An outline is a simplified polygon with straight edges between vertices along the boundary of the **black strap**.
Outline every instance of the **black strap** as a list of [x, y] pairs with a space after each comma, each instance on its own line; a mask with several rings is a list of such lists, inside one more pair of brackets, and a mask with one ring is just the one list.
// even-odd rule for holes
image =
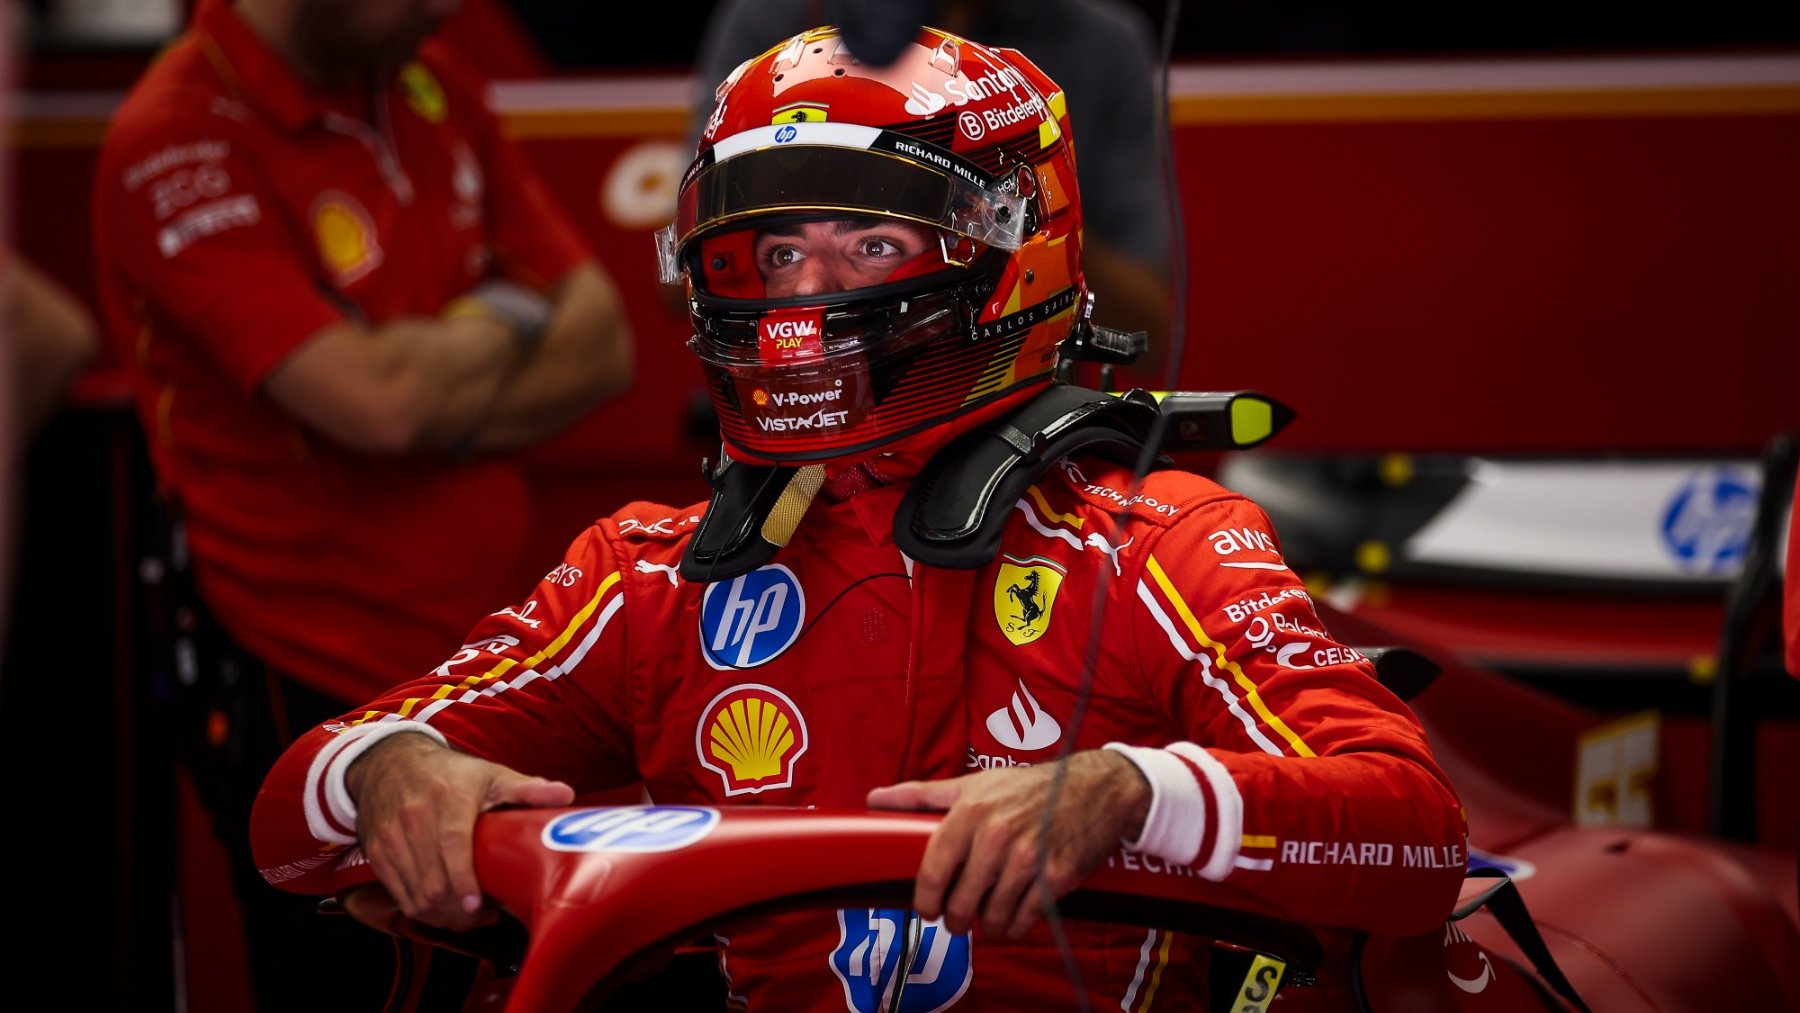
[[[1139, 389], [1116, 395], [1058, 382], [1013, 413], [960, 435], [931, 459], [909, 488], [895, 516], [894, 541], [912, 559], [933, 567], [974, 570], [995, 558], [1010, 505], [1060, 458], [1078, 451], [1095, 452], [1127, 464], [1136, 463], [1161, 415], [1155, 397]], [[1166, 456], [1156, 458], [1155, 467], [1173, 464]]]
[[[1009, 414], [963, 433], [936, 453], [910, 485], [895, 515], [894, 535], [897, 546], [916, 562], [943, 569], [977, 569], [995, 558], [1011, 504], [1059, 459], [1077, 452], [1094, 453], [1136, 468], [1151, 443], [1174, 450], [1223, 449], [1252, 446], [1274, 434], [1293, 416], [1290, 410], [1255, 392], [1176, 392], [1161, 400], [1143, 389], [1114, 393], [1058, 382]], [[789, 466], [760, 466], [729, 460], [710, 476], [714, 490], [705, 513], [682, 557], [681, 577], [705, 584], [745, 574], [771, 561], [779, 548], [761, 537], [761, 527], [797, 468]], [[1266, 403], [1268, 421], [1251, 442], [1238, 439], [1231, 427], [1231, 408], [1239, 399]], [[1159, 452], [1150, 459], [1152, 469], [1172, 466], [1173, 460]]]
[[1563, 998], [1582, 1013], [1591, 1013], [1556, 963], [1529, 913], [1515, 883], [1498, 869], [1485, 868], [1469, 871], [1468, 877], [1494, 877], [1498, 882], [1452, 913], [1450, 921], [1459, 921], [1486, 906], [1520, 949], [1531, 961], [1538, 974]]
[[761, 537], [762, 525], [797, 469], [793, 467], [753, 465], [727, 459], [721, 468], [710, 476], [713, 492], [701, 520], [684, 551], [679, 575], [689, 582], [708, 583], [732, 578], [753, 571], [771, 560], [779, 547]]

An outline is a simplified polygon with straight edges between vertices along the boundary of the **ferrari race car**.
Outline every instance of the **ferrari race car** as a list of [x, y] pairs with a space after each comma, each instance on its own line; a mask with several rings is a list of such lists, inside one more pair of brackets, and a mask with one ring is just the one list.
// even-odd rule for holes
[[[1468, 813], [1467, 877], [1458, 905], [1441, 927], [1417, 936], [1391, 937], [1296, 922], [1252, 895], [1121, 852], [1057, 905], [1060, 916], [1184, 932], [1211, 941], [1211, 1007], [1218, 1010], [1619, 1011], [1800, 1010], [1800, 869], [1791, 850], [1701, 834], [1619, 825], [1583, 825], [1571, 816], [1570, 787], [1584, 746], [1617, 741], [1615, 720], [1459, 655], [1454, 645], [1426, 642], [1320, 597], [1319, 614], [1343, 643], [1361, 645], [1383, 683], [1417, 712]], [[477, 825], [476, 868], [487, 893], [506, 914], [499, 925], [465, 934], [439, 933], [405, 921], [354, 851], [338, 871], [337, 894], [326, 902], [390, 926], [403, 954], [445, 949], [477, 957], [480, 969], [463, 1009], [555, 1011], [639, 1008], [620, 996], [660, 974], [716, 975], [711, 939], [770, 912], [806, 907], [862, 912], [870, 938], [868, 995], [846, 993], [849, 1009], [910, 1010], [903, 990], [931, 973], [932, 938], [881, 930], [903, 924], [917, 864], [937, 817], [931, 814], [744, 807], [578, 805], [560, 809], [495, 811]], [[1162, 411], [1186, 418], [1170, 432], [1214, 439], [1232, 394], [1165, 398]], [[388, 1009], [417, 1009], [421, 985], [404, 960]], [[1764, 545], [1745, 562], [1750, 576], [1774, 554]], [[1626, 796], [1643, 788], [1622, 777], [1609, 789]], [[1758, 603], [1738, 600], [1734, 615]]]
[[[1423, 691], [1413, 699], [1469, 809], [1471, 834], [1468, 877], [1458, 906], [1440, 930], [1403, 939], [1297, 924], [1249, 894], [1119, 856], [1058, 905], [1063, 916], [1184, 931], [1214, 941], [1215, 1009], [1672, 1011], [1800, 1009], [1800, 941], [1795, 855], [1654, 831], [1574, 828], [1561, 811], [1500, 780], [1504, 766], [1476, 758], [1481, 740], [1442, 733], [1474, 723], [1513, 748], [1540, 749], [1571, 741], [1583, 715], [1491, 673], [1453, 664], [1431, 679], [1432, 664], [1407, 648], [1376, 655], [1386, 682]], [[477, 833], [477, 868], [487, 892], [515, 921], [458, 937], [395, 926], [401, 935], [481, 957], [481, 971], [465, 1009], [596, 1010], [633, 978], [684, 960], [702, 975], [712, 970], [698, 943], [760, 913], [803, 905], [891, 912], [907, 908], [915, 869], [936, 817], [928, 814], [649, 805], [501, 811], [484, 816]], [[349, 865], [340, 872], [343, 903], [383, 903], [366, 865]], [[888, 981], [897, 961], [922, 972], [927, 954], [887, 952]], [[1357, 628], [1350, 616], [1333, 615], [1326, 621]]]

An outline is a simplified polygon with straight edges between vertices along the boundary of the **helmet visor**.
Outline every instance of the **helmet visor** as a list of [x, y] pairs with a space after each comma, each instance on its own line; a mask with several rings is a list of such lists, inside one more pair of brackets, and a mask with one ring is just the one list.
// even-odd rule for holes
[[[680, 253], [693, 239], [756, 214], [833, 212], [901, 218], [946, 230], [988, 246], [1013, 251], [1023, 244], [1026, 224], [1025, 199], [996, 185], [986, 174], [961, 157], [907, 137], [900, 140], [877, 129], [828, 124], [807, 124], [815, 130], [835, 127], [827, 143], [779, 144], [772, 139], [792, 124], [770, 129], [770, 146], [713, 151], [714, 159], [692, 168], [679, 196], [675, 221], [658, 240], [665, 281], [680, 278]], [[757, 138], [731, 139], [739, 146], [752, 144]], [[883, 138], [891, 151], [870, 148]], [[863, 146], [837, 143], [861, 138]]]
[[952, 245], [967, 244], [966, 240], [951, 241], [944, 232], [909, 219], [869, 214], [820, 217], [777, 216], [746, 227], [713, 232], [700, 240], [690, 269], [695, 290], [713, 296], [732, 299], [823, 301], [834, 302], [843, 295], [914, 278], [967, 262], [950, 259]]
[[863, 431], [882, 416], [881, 426], [906, 426], [922, 418], [916, 405], [897, 403], [879, 409], [886, 391], [904, 371], [918, 373], [929, 386], [931, 377], [946, 370], [919, 359], [961, 328], [961, 318], [951, 293], [937, 292], [903, 302], [903, 310], [885, 302], [865, 307], [804, 307], [720, 315], [691, 341], [713, 385], [714, 396], [726, 405], [720, 421], [734, 441], [750, 446], [806, 446]]

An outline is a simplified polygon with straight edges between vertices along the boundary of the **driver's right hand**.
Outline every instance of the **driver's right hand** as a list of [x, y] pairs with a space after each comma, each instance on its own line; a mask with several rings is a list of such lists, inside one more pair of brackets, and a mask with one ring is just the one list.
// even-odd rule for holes
[[575, 793], [567, 783], [526, 776], [504, 766], [449, 749], [425, 734], [390, 734], [356, 759], [345, 773], [345, 785], [357, 807], [357, 835], [371, 867], [406, 917], [439, 928], [460, 932], [492, 923], [498, 915], [485, 904], [473, 865], [473, 829], [480, 814], [502, 806], [549, 807], [571, 804]]

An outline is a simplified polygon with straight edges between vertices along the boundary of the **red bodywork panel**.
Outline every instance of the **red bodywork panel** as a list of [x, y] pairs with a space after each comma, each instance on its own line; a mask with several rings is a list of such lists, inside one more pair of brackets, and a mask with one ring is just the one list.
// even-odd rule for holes
[[[560, 851], [545, 846], [546, 830], [590, 814], [610, 820], [618, 810], [577, 808], [491, 812], [476, 828], [477, 869], [489, 897], [526, 926], [531, 940], [517, 978], [484, 977], [468, 1007], [554, 1012], [590, 1007], [636, 967], [768, 905], [852, 906], [903, 903], [936, 815], [744, 807], [716, 809], [717, 823], [692, 842], [646, 854], [625, 850]], [[1654, 832], [1565, 830], [1547, 836], [1518, 852], [1536, 864], [1537, 872], [1516, 881], [1558, 966], [1591, 1010], [1780, 1009], [1800, 1000], [1800, 933], [1760, 879], [1773, 862]], [[1314, 983], [1284, 988], [1275, 1005], [1290, 1010], [1354, 1010], [1359, 981], [1376, 1009], [1503, 1011], [1566, 1009], [1494, 916], [1483, 909], [1419, 937], [1374, 937], [1357, 944], [1357, 932], [1300, 928], [1254, 896], [1197, 878], [1129, 870], [1104, 867], [1062, 903], [1065, 915], [1170, 927], [1283, 958]], [[370, 881], [368, 867], [356, 864], [340, 874], [344, 889]], [[1464, 898], [1490, 887], [1494, 879], [1470, 878]]]
[[[1410, 647], [1445, 664], [1442, 672], [1410, 701], [1467, 810], [1472, 856], [1508, 873], [1554, 962], [1590, 1010], [1693, 1011], [1800, 1008], [1800, 885], [1793, 853], [1653, 830], [1571, 827], [1568, 802], [1577, 737], [1605, 719], [1502, 676], [1455, 660], [1446, 651], [1320, 603], [1320, 617], [1348, 643]], [[572, 808], [491, 812], [477, 825], [476, 868], [489, 898], [524, 925], [530, 941], [517, 977], [484, 976], [466, 1008], [555, 1011], [587, 1008], [622, 981], [738, 920], [790, 906], [909, 906], [913, 876], [937, 815], [747, 807], [660, 807], [719, 814], [711, 830], [664, 850], [552, 850], [545, 829], [588, 812], [609, 821], [624, 808]], [[1290, 923], [1280, 909], [1235, 887], [1118, 864], [1103, 867], [1060, 904], [1064, 915], [1170, 928], [1217, 940], [1224, 947], [1279, 955], [1314, 983], [1282, 988], [1275, 1009], [1355, 1011], [1359, 984], [1373, 1009], [1500, 1011], [1571, 1009], [1490, 906], [1474, 908], [1439, 930], [1406, 938]], [[340, 894], [371, 883], [372, 873], [356, 851], [336, 881]], [[1497, 881], [1474, 874], [1465, 884], [1463, 905]]]

